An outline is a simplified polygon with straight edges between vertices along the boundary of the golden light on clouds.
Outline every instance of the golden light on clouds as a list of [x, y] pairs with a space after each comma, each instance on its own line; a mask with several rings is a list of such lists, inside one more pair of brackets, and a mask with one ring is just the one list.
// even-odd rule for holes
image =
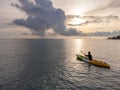
[[86, 22], [86, 20], [79, 18], [76, 17], [72, 19], [70, 23], [73, 25], [79, 25]]

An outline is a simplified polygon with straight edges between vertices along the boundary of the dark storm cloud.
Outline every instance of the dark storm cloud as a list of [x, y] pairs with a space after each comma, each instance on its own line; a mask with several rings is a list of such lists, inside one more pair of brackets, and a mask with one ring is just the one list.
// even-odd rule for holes
[[55, 33], [63, 35], [76, 35], [80, 33], [75, 29], [66, 29], [65, 23], [66, 19], [65, 13], [62, 9], [58, 9], [54, 8], [51, 1], [49, 0], [34, 0], [34, 2], [29, 0], [18, 0], [20, 4], [20, 5], [16, 3], [17, 4], [10, 4], [13, 6], [26, 13], [28, 17], [26, 19], [22, 18], [23, 19], [17, 19], [12, 22], [15, 24], [29, 28], [34, 34], [43, 35], [44, 35], [46, 30], [51, 29], [53, 29]]

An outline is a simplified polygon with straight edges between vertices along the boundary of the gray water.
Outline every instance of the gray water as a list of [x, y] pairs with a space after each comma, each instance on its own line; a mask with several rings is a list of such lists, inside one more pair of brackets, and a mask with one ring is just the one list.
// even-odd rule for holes
[[[36, 39], [20, 40], [4, 39], [0, 39], [0, 90], [120, 90], [120, 41], [118, 40], [113, 40], [93, 39], [79, 39], [57, 40], [44, 40]], [[93, 55], [93, 58], [101, 60], [106, 62], [110, 64], [111, 68], [112, 69], [107, 69], [99, 67], [94, 66], [90, 66], [86, 63], [76, 60], [76, 55], [80, 50], [86, 52], [91, 51]]]

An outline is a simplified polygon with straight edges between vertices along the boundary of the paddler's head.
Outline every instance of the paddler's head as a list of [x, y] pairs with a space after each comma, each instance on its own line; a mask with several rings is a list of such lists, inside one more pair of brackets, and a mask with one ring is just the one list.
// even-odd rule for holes
[[88, 54], [91, 54], [89, 50]]

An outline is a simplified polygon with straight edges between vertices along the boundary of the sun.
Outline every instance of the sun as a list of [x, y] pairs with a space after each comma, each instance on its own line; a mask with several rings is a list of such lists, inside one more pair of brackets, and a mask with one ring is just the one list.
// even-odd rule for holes
[[72, 25], [79, 25], [86, 22], [85, 20], [78, 17], [76, 17], [72, 19], [71, 22]]

